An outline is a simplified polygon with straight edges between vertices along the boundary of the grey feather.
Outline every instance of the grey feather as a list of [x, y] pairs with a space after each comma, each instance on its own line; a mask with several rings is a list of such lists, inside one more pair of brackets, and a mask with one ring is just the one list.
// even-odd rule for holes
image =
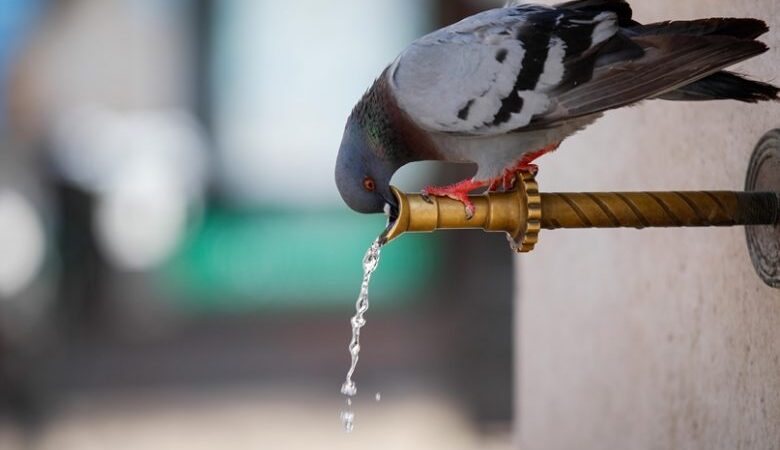
[[[540, 6], [524, 6], [487, 11], [421, 38], [404, 51], [391, 67], [389, 73], [390, 85], [400, 105], [418, 125], [429, 131], [462, 135], [487, 136], [504, 134], [527, 126], [533, 119], [555, 109], [550, 93], [566, 82], [574, 82], [568, 75], [589, 75], [594, 66], [581, 67], [584, 53], [608, 40], [618, 32], [616, 14], [609, 12], [587, 13], [557, 10]], [[571, 52], [577, 42], [585, 42], [584, 48]]]

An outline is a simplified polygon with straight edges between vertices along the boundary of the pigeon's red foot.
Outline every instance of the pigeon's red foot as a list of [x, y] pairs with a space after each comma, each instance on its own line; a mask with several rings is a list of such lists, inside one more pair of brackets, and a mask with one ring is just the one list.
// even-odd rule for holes
[[560, 142], [550, 145], [539, 150], [525, 154], [515, 165], [504, 170], [502, 175], [490, 181], [489, 191], [497, 191], [500, 187], [505, 191], [511, 190], [516, 182], [517, 172], [529, 172], [536, 176], [539, 169], [537, 165], [531, 162], [546, 154], [556, 150], [559, 146]]
[[468, 196], [471, 191], [486, 186], [488, 182], [474, 179], [468, 179], [452, 185], [441, 187], [429, 186], [422, 190], [422, 195], [426, 197], [431, 196], [436, 196], [447, 197], [459, 201], [464, 204], [467, 219], [471, 219], [475, 213], [475, 208]]
[[501, 176], [495, 178], [490, 181], [490, 185], [488, 190], [491, 192], [496, 192], [502, 189], [505, 191], [511, 190], [514, 186], [516, 179], [516, 169], [512, 170], [505, 170]]
[[539, 150], [525, 154], [513, 168], [507, 169], [514, 173], [519, 172], [530, 172], [534, 175], [538, 173], [538, 166], [531, 163], [545, 154], [556, 151], [562, 142], [556, 142], [558, 143], [551, 144]]

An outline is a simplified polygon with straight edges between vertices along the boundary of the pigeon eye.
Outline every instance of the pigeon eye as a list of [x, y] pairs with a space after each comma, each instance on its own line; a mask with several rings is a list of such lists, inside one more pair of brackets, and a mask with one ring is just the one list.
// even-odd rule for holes
[[376, 186], [375, 181], [370, 177], [366, 177], [363, 181], [363, 186], [365, 190], [369, 192], [373, 192], [375, 190]]

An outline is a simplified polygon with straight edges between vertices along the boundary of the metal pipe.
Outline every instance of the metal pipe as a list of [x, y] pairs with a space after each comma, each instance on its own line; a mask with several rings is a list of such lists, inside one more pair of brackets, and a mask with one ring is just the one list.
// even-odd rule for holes
[[774, 193], [755, 193], [714, 191], [710, 192], [650, 192], [628, 193], [554, 193], [541, 195], [543, 229], [576, 228], [634, 228], [639, 229], [651, 227], [701, 227], [775, 224], [778, 220], [778, 195]]
[[540, 194], [534, 176], [528, 173], [518, 173], [517, 187], [509, 192], [493, 192], [471, 197], [475, 207], [475, 215], [469, 220], [460, 201], [439, 197], [426, 198], [418, 194], [406, 194], [393, 188], [399, 207], [398, 216], [388, 227], [384, 234], [385, 241], [390, 241], [407, 232], [430, 232], [440, 229], [482, 229], [489, 232], [506, 232], [515, 250], [526, 253], [534, 249], [540, 229], [582, 228], [708, 227], [712, 226], [771, 225], [780, 223], [780, 194], [772, 192], [647, 192], [625, 193], [550, 193]]

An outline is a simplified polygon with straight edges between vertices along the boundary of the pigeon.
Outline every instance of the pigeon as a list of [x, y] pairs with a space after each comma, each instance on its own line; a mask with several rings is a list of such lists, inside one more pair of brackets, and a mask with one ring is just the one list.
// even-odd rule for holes
[[634, 20], [629, 2], [622, 0], [577, 0], [550, 6], [510, 2], [504, 7], [482, 12], [416, 40], [387, 67], [354, 108], [347, 122], [336, 162], [335, 181], [345, 203], [357, 212], [397, 214], [397, 205], [389, 184], [394, 173], [407, 163], [426, 160], [477, 164], [474, 177], [449, 186], [424, 188], [425, 196], [445, 196], [461, 201], [469, 218], [475, 213], [468, 193], [484, 187], [491, 191], [511, 189], [518, 171], [536, 172], [535, 159], [558, 148], [563, 140], [598, 120], [605, 111], [631, 105], [647, 99], [690, 101], [731, 99], [751, 103], [778, 99], [779, 88], [722, 69], [766, 52], [769, 47], [756, 39], [769, 30], [764, 21], [748, 18], [715, 18], [642, 24]]

